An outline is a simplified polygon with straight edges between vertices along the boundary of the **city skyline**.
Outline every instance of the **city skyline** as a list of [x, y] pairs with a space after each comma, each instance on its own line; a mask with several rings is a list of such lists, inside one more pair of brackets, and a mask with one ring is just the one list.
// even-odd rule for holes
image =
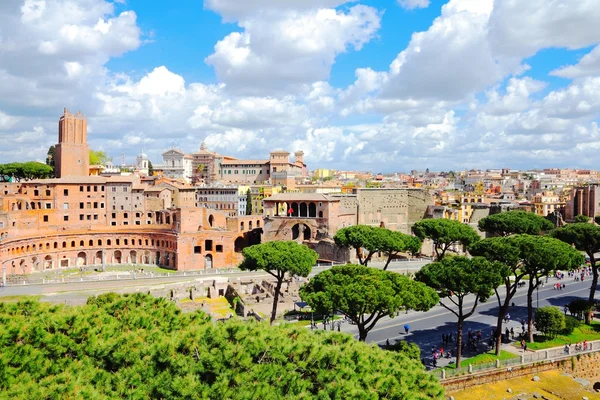
[[593, 1], [582, 1], [566, 10], [557, 3], [542, 1], [522, 2], [408, 0], [389, 1], [291, 0], [286, 2], [215, 0], [181, 2], [171, 9], [140, 2], [14, 0], [0, 11], [0, 139], [14, 145], [0, 150], [2, 162], [44, 159], [49, 146], [55, 143], [56, 117], [64, 106], [89, 118], [89, 147], [109, 153], [118, 164], [123, 153], [129, 162], [143, 149], [154, 163], [161, 160], [160, 154], [174, 145], [192, 153], [204, 141], [210, 150], [244, 159], [261, 158], [273, 149], [304, 150], [308, 167], [381, 172], [424, 170], [441, 171], [508, 167], [518, 169], [561, 167], [597, 169], [593, 159], [600, 146], [598, 119], [600, 115], [600, 34], [594, 26], [600, 14]]

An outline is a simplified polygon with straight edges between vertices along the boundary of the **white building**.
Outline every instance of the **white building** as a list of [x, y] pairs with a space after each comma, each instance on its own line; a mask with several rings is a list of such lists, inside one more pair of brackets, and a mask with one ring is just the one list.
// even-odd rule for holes
[[173, 148], [161, 154], [163, 158], [163, 164], [154, 167], [155, 170], [161, 170], [163, 175], [172, 179], [181, 180], [185, 181], [187, 183], [191, 183], [193, 170], [192, 167], [192, 163], [193, 157], [184, 153], [184, 152], [175, 148]]

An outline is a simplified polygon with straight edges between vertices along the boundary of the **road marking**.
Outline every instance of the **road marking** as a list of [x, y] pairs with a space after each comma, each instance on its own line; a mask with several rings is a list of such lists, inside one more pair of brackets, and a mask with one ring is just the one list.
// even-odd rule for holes
[[[438, 317], [446, 314], [450, 314], [452, 313], [441, 306], [436, 306], [441, 308], [447, 311], [433, 315], [427, 316], [409, 321], [411, 323], [426, 320], [432, 318]], [[376, 328], [372, 329], [369, 334], [380, 331], [390, 328], [402, 326], [407, 323], [407, 321], [403, 321], [397, 323], [391, 324], [384, 327]], [[563, 291], [564, 294], [570, 294], [579, 292], [584, 290], [589, 292], [590, 288], [584, 288], [572, 291], [566, 292]], [[525, 296], [526, 298], [526, 292], [522, 295], [516, 295], [512, 298], [514, 299]], [[476, 317], [472, 318], [472, 320], [484, 316], [478, 313]], [[487, 302], [483, 304], [488, 304]], [[523, 304], [526, 305], [526, 302]]]

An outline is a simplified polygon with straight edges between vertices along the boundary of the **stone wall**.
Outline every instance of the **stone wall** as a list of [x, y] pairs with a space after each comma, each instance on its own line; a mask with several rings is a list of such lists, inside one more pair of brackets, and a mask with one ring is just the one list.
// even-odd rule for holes
[[560, 370], [566, 373], [572, 374], [575, 378], [582, 378], [591, 381], [596, 381], [600, 380], [600, 352], [581, 354], [564, 358], [558, 361], [551, 360], [525, 365], [516, 365], [510, 368], [505, 367], [446, 379], [441, 381], [447, 393], [464, 390], [474, 386], [484, 385], [490, 383], [531, 375], [551, 370]]
[[433, 204], [432, 197], [429, 190], [409, 188], [389, 189], [366, 189], [362, 188], [357, 190], [358, 212], [358, 223], [367, 225], [378, 226], [383, 222], [386, 228], [393, 230], [397, 230], [407, 234], [411, 234], [411, 228], [414, 223], [422, 219], [426, 213], [427, 207]]

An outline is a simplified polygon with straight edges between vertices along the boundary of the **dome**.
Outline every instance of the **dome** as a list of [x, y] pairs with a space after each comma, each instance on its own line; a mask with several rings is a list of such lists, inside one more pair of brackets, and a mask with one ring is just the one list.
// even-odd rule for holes
[[142, 151], [138, 156], [138, 158], [143, 159], [148, 159], [148, 155]]

